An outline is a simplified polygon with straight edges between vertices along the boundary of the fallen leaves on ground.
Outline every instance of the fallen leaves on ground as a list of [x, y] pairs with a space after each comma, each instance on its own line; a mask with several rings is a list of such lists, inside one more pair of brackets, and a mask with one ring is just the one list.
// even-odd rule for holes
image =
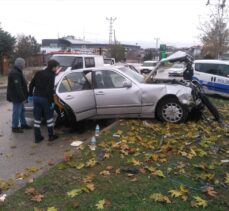
[[44, 196], [45, 195], [40, 194], [35, 188], [31, 187], [30, 187], [25, 190], [25, 194], [30, 195], [31, 196], [31, 200], [37, 202], [41, 202], [43, 200]]
[[48, 206], [47, 211], [58, 211], [58, 209], [54, 207], [49, 207]]
[[191, 206], [194, 207], [201, 207], [205, 208], [208, 204], [207, 201], [198, 196], [194, 196], [193, 198], [195, 199], [192, 201], [191, 202]]
[[102, 199], [104, 200], [99, 200], [95, 206], [96, 206], [96, 209], [103, 209], [107, 206], [111, 204], [111, 200], [109, 199]]
[[215, 197], [216, 197], [217, 193], [214, 189], [213, 187], [207, 187], [203, 189], [203, 192], [210, 196]]
[[156, 202], [171, 203], [170, 199], [166, 196], [161, 194], [162, 193], [154, 193], [150, 195], [150, 199], [152, 199]]

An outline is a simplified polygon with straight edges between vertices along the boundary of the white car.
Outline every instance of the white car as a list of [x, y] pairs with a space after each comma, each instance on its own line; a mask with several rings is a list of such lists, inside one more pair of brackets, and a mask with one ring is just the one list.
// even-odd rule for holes
[[181, 63], [175, 63], [172, 67], [168, 69], [168, 73], [169, 77], [182, 77], [183, 75], [183, 73], [185, 69], [185, 65]]
[[156, 66], [158, 62], [156, 61], [144, 61], [141, 67], [140, 68], [140, 73], [143, 74], [149, 74], [153, 69], [154, 71], [154, 69]]

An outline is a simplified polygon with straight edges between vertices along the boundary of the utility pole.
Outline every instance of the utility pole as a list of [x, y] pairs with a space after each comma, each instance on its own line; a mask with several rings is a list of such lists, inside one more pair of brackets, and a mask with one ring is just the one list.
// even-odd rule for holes
[[115, 18], [109, 17], [111, 18], [107, 18], [105, 19], [109, 21], [109, 43], [111, 46], [112, 43], [112, 39], [113, 29], [113, 25], [114, 21], [118, 18], [114, 17]]
[[157, 37], [155, 38], [154, 38], [156, 42], [156, 47], [155, 45], [156, 51], [156, 57], [158, 57], [158, 58], [155, 58], [159, 60], [159, 56], [158, 44], [160, 39], [161, 38]]
[[114, 29], [114, 43], [116, 46], [116, 34]]

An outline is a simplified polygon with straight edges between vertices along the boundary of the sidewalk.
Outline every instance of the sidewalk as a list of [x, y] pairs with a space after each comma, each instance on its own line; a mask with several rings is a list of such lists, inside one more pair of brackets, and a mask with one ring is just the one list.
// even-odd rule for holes
[[2, 181], [7, 183], [11, 177], [14, 184], [16, 183], [15, 187], [8, 192], [14, 191], [20, 187], [33, 178], [41, 174], [45, 171], [51, 166], [62, 160], [64, 156], [64, 152], [69, 150], [74, 152], [76, 148], [69, 145], [75, 140], [85, 141], [92, 136], [94, 131], [95, 125], [88, 125], [87, 131], [83, 134], [79, 134], [76, 132], [69, 134], [67, 130], [63, 131], [56, 131], [60, 134], [60, 138], [52, 143], [47, 141], [47, 131], [46, 127], [42, 127], [42, 132], [46, 140], [45, 140], [38, 144], [34, 144], [34, 139], [33, 130], [26, 130], [21, 134], [15, 134], [11, 132], [11, 104], [5, 102], [1, 102], [0, 107], [1, 118], [0, 125], [0, 186]]

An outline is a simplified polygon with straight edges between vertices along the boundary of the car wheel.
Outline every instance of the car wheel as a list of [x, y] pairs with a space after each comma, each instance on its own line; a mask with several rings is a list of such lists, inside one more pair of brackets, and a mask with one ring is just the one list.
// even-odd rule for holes
[[164, 122], [179, 123], [184, 122], [187, 120], [188, 116], [188, 109], [183, 105], [175, 98], [168, 98], [164, 99], [158, 104], [156, 113], [158, 118], [162, 121]]

